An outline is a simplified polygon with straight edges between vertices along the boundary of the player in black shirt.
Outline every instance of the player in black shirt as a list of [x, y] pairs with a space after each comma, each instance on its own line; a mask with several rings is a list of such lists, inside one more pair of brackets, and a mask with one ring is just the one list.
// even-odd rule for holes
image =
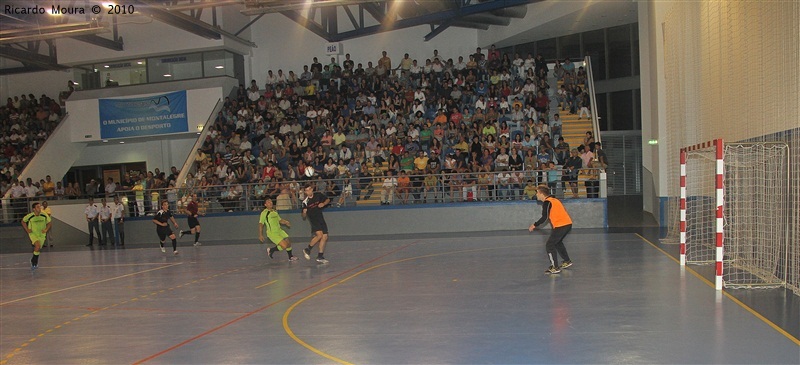
[[172, 240], [173, 252], [174, 256], [178, 254], [177, 247], [177, 242], [175, 234], [171, 230], [169, 226], [169, 221], [171, 221], [177, 230], [179, 227], [177, 222], [169, 210], [169, 204], [167, 200], [163, 200], [161, 204], [161, 208], [155, 215], [153, 222], [157, 227], [157, 232], [160, 242], [160, 247], [162, 252], [165, 252], [164, 242], [168, 236]]
[[319, 242], [319, 251], [316, 260], [319, 263], [328, 263], [328, 260], [324, 258], [324, 252], [328, 236], [328, 228], [321, 210], [330, 203], [330, 199], [324, 194], [320, 192], [314, 192], [314, 184], [307, 184], [304, 189], [306, 198], [302, 202], [302, 217], [309, 220], [313, 236], [308, 247], [303, 250], [304, 256], [307, 260], [310, 260], [310, 253], [314, 246]]

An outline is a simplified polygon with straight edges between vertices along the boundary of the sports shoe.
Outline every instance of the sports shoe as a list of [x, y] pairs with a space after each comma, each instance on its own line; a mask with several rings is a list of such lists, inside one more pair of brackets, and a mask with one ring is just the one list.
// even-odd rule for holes
[[174, 255], [178, 255], [180, 253], [176, 250], [174, 251], [173, 252]]
[[274, 249], [271, 247], [269, 248], [267, 248], [267, 252], [270, 259], [274, 259], [273, 254], [274, 253]]
[[165, 247], [160, 247], [162, 253], [165, 253], [166, 251]]
[[565, 269], [570, 267], [574, 264], [570, 261], [563, 261], [560, 266], [560, 269]]
[[561, 272], [561, 269], [557, 267], [551, 266], [546, 270], [545, 269], [545, 274], [557, 274]]
[[31, 271], [35, 271], [38, 267], [38, 265], [33, 265], [32, 263], [31, 270]]
[[185, 234], [186, 233], [182, 230], [180, 230], [179, 233], [179, 238], [182, 238]]
[[310, 260], [310, 250], [308, 248], [304, 248], [303, 251], [304, 256], [306, 260]]
[[321, 264], [325, 264], [329, 263], [329, 261], [323, 257], [318, 257], [315, 261]]
[[293, 256], [289, 258], [288, 259], [289, 262], [293, 262], [298, 261], [298, 257], [294, 256]]
[[201, 246], [201, 243], [200, 242], [196, 242], [192, 245], [196, 246], [194, 247]]

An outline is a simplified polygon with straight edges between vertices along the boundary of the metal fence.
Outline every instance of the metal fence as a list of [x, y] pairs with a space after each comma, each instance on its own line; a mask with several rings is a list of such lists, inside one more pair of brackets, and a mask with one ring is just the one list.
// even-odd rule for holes
[[[196, 186], [167, 189], [150, 189], [143, 191], [116, 191], [110, 194], [100, 194], [93, 196], [95, 204], [100, 204], [103, 197], [109, 204], [118, 196], [128, 217], [153, 215], [160, 207], [160, 202], [167, 199], [171, 210], [180, 214], [185, 214], [185, 206], [192, 200], [198, 202], [201, 213], [215, 213], [249, 211], [260, 211], [266, 199], [272, 199], [279, 210], [300, 209], [304, 197], [303, 186], [313, 184], [316, 191], [323, 192], [331, 198], [331, 207], [339, 207], [451, 203], [485, 201], [535, 200], [535, 187], [540, 184], [548, 185], [555, 196], [563, 198], [604, 198], [606, 189], [605, 175], [600, 169], [583, 169], [576, 180], [559, 170], [447, 173], [425, 175], [397, 174], [378, 176], [361, 176], [324, 179], [317, 176], [296, 181], [274, 181], [254, 183], [233, 183], [222, 185]], [[86, 201], [91, 196], [58, 197], [8, 198], [2, 200], [3, 224], [17, 221], [27, 213], [33, 203], [48, 200], [61, 204], [72, 201]]]

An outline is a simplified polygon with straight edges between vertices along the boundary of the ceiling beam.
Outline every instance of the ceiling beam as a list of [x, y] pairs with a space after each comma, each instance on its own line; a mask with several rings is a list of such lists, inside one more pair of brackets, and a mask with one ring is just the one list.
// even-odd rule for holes
[[8, 46], [0, 46], [0, 57], [4, 57], [18, 61], [22, 63], [27, 67], [39, 68], [39, 70], [60, 70], [67, 69], [70, 67], [58, 64], [57, 59], [54, 55], [46, 56], [41, 54], [15, 48]]
[[107, 48], [112, 50], [119, 51], [125, 50], [124, 49], [122, 40], [121, 36], [118, 40], [113, 40], [105, 38], [95, 35], [81, 35], [72, 37], [72, 38], [91, 44]]
[[461, 8], [442, 11], [411, 18], [397, 20], [389, 24], [381, 24], [351, 31], [341, 33], [334, 35], [332, 41], [341, 41], [393, 30], [401, 29], [421, 25], [435, 23], [440, 23], [452, 18], [459, 20], [465, 16], [509, 7], [522, 5], [541, 0], [496, 0], [481, 3], [474, 5], [466, 5]]
[[314, 21], [303, 16], [297, 11], [292, 10], [290, 11], [284, 11], [280, 12], [280, 13], [304, 27], [306, 28], [318, 36], [328, 41], [331, 41], [332, 37], [323, 27]]
[[0, 38], [0, 44], [9, 44], [33, 41], [37, 41], [61, 38], [88, 35], [97, 35], [95, 34], [110, 32], [109, 29], [102, 27], [94, 27], [96, 28], [77, 29], [62, 31], [37, 34], [14, 36], [5, 36]]
[[237, 36], [180, 12], [168, 11], [162, 8], [154, 6], [150, 1], [140, 0], [133, 0], [142, 5], [141, 13], [170, 25], [208, 39], [219, 40], [224, 36], [243, 44], [252, 47], [257, 47], [255, 43]]

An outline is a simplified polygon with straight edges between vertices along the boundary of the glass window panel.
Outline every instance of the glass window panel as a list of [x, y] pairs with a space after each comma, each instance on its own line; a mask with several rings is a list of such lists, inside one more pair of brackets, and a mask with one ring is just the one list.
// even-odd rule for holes
[[640, 75], [639, 52], [639, 41], [638, 24], [632, 24], [632, 40], [633, 70], [633, 75]]
[[633, 129], [638, 130], [642, 130], [641, 119], [641, 89], [632, 90], [634, 94], [633, 115], [634, 122], [633, 125]]
[[632, 53], [631, 43], [630, 24], [607, 29], [609, 62], [609, 78], [618, 78], [631, 76], [631, 51]]
[[585, 55], [591, 57], [593, 75], [595, 80], [603, 80], [607, 79], [606, 71], [605, 42], [604, 29], [592, 31], [583, 33], [583, 46]]
[[[521, 58], [526, 59], [528, 54], [531, 54], [532, 57], [535, 56], [535, 42], [528, 42], [530, 43], [526, 43], [516, 46], [515, 48], [515, 52], [519, 54]], [[513, 61], [514, 57], [512, 57]]]
[[570, 35], [563, 36], [559, 38], [560, 56], [561, 59], [569, 58], [572, 60], [583, 59], [580, 50], [580, 34], [572, 34]]
[[222, 50], [219, 51], [205, 52], [203, 57], [204, 59], [204, 77], [225, 76], [233, 76], [234, 72], [234, 68], [233, 55], [229, 52]]
[[146, 62], [143, 58], [138, 60], [130, 60], [110, 62], [95, 65], [101, 77], [101, 83], [100, 87], [113, 87], [147, 83]]
[[610, 130], [632, 130], [634, 124], [633, 119], [632, 90], [624, 90], [610, 93], [610, 113], [611, 117], [610, 126], [611, 126]]
[[608, 119], [607, 97], [608, 93], [602, 93], [596, 94], [597, 114], [599, 121], [599, 127], [601, 131], [608, 131], [608, 125], [609, 117]]
[[170, 56], [165, 56], [149, 58], [147, 67], [149, 72], [150, 82], [157, 82], [199, 78], [203, 77], [202, 60], [201, 54], [189, 54]]
[[[550, 61], [557, 59], [557, 48], [556, 46], [557, 42], [555, 37], [550, 39], [542, 40], [536, 42], [536, 53], [542, 55], [545, 60]], [[524, 55], [523, 58], [527, 58]], [[533, 55], [536, 56], [536, 54]]]

